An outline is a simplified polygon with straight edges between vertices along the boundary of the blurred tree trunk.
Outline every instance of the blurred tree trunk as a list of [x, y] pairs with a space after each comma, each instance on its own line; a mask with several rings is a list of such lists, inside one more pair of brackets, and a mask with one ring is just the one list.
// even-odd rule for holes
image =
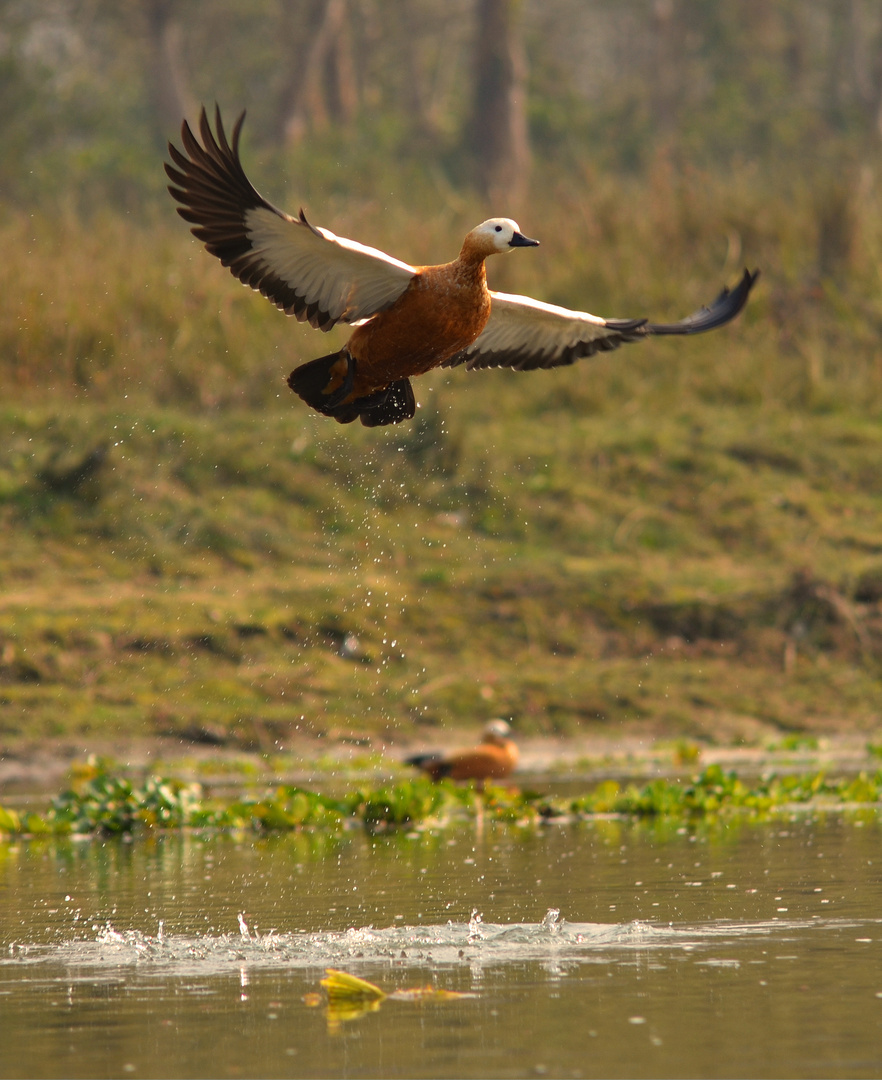
[[358, 109], [359, 99], [357, 81], [355, 77], [353, 53], [353, 33], [351, 18], [343, 18], [338, 32], [335, 36], [325, 58], [324, 73], [324, 88], [328, 114], [332, 121], [339, 124], [349, 124], [354, 118]]
[[300, 3], [289, 2], [283, 6], [283, 37], [288, 58], [288, 70], [279, 95], [275, 125], [278, 142], [292, 143], [301, 140], [309, 129], [320, 129], [330, 121], [347, 122], [355, 115], [358, 103], [357, 85], [354, 77], [351, 32], [347, 0], [307, 0]]
[[158, 134], [164, 139], [178, 130], [184, 117], [195, 118], [196, 106], [189, 87], [189, 81], [183, 57], [181, 28], [176, 18], [176, 0], [142, 0], [142, 10], [146, 23], [149, 52], [147, 69], [148, 85]]
[[882, 74], [880, 30], [877, 4], [861, 0], [851, 0], [850, 11], [850, 33], [851, 41], [849, 68], [854, 85], [854, 92], [861, 107], [876, 128], [877, 135], [882, 136]]
[[420, 51], [412, 45], [426, 36], [424, 26], [412, 0], [386, 0], [384, 5], [387, 25], [393, 24], [401, 39], [401, 46], [399, 50], [402, 75], [401, 86], [401, 102], [410, 119], [414, 132], [418, 136], [434, 136], [437, 132], [437, 124], [433, 123], [432, 107], [425, 83], [427, 74], [420, 62]]
[[675, 0], [655, 0], [652, 9], [652, 36], [651, 107], [657, 134], [663, 137], [670, 136], [675, 130], [681, 94], [680, 73], [682, 62], [682, 36]]
[[471, 121], [468, 128], [469, 149], [474, 156], [477, 181], [486, 199], [500, 215], [508, 208], [513, 213], [525, 197], [530, 165], [530, 155], [526, 111], [527, 62], [523, 42], [519, 0], [477, 0], [478, 21], [475, 54], [475, 79]]

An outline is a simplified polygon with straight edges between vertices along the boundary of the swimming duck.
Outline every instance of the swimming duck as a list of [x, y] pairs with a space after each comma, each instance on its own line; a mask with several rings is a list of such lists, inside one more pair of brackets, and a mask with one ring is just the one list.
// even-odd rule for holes
[[474, 748], [447, 755], [439, 753], [430, 753], [415, 755], [406, 759], [405, 763], [419, 768], [436, 781], [443, 778], [458, 780], [476, 779], [482, 785], [486, 779], [503, 779], [511, 774], [517, 765], [519, 757], [518, 749], [510, 736], [510, 726], [505, 720], [495, 719], [485, 725], [481, 744]]
[[652, 335], [694, 334], [725, 325], [742, 310], [759, 273], [746, 271], [734, 289], [724, 288], [715, 301], [676, 324], [654, 324], [645, 319], [609, 319], [487, 289], [484, 261], [493, 255], [536, 245], [511, 218], [490, 218], [469, 232], [455, 261], [435, 266], [412, 266], [385, 253], [310, 224], [302, 209], [295, 219], [272, 205], [253, 188], [242, 167], [238, 146], [245, 113], [238, 117], [229, 143], [217, 107], [214, 133], [203, 107], [199, 124], [201, 145], [185, 120], [181, 135], [185, 153], [169, 143], [173, 165], [165, 164], [180, 216], [193, 225], [192, 232], [240, 281], [261, 293], [284, 312], [325, 332], [340, 322], [355, 327], [343, 348], [295, 368], [287, 382], [309, 406], [345, 425], [357, 419], [370, 428], [413, 418], [416, 406], [410, 379], [434, 368], [463, 365], [470, 370], [495, 367], [529, 370], [567, 365], [583, 357]]

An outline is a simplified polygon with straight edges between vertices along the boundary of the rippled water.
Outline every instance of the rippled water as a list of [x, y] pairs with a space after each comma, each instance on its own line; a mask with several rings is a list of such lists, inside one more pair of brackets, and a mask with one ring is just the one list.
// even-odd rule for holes
[[[228, 837], [170, 836], [134, 842], [35, 842], [0, 845], [0, 1074], [38, 1076], [525, 1076], [878, 1076], [882, 1070], [882, 887], [879, 820], [840, 816], [695, 831], [602, 822], [537, 830], [465, 829], [439, 835]], [[327, 967], [344, 969], [390, 990], [429, 986], [470, 995], [446, 1001], [388, 1001], [360, 1015], [329, 1014], [319, 984]]]

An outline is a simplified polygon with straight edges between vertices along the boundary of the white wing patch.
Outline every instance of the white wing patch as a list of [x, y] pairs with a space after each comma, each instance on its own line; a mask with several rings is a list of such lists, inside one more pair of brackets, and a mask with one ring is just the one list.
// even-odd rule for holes
[[448, 365], [464, 363], [469, 369], [504, 366], [522, 369], [552, 367], [573, 362], [578, 357], [603, 348], [603, 339], [623, 340], [621, 330], [607, 326], [604, 319], [586, 312], [575, 311], [523, 296], [493, 292], [490, 319], [475, 342], [449, 361]]
[[245, 229], [252, 248], [252, 256], [262, 262], [269, 272], [285, 281], [309, 305], [316, 305], [334, 321], [351, 323], [368, 317], [391, 306], [406, 289], [417, 269], [378, 250], [335, 235], [331, 232], [258, 206], [246, 210], [244, 216]]

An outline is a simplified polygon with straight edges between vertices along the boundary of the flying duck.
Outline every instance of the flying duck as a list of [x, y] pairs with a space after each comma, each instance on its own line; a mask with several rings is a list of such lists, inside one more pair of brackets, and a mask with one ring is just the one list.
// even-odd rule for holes
[[505, 720], [495, 719], [486, 724], [480, 746], [448, 755], [437, 753], [419, 754], [406, 759], [404, 763], [419, 768], [436, 781], [446, 777], [455, 780], [476, 779], [482, 785], [486, 779], [504, 779], [512, 773], [518, 763], [519, 755], [517, 747], [510, 737], [510, 726]]
[[455, 261], [435, 266], [412, 266], [389, 255], [310, 224], [302, 210], [293, 218], [264, 199], [248, 180], [241, 163], [238, 146], [245, 113], [238, 117], [229, 143], [217, 107], [214, 133], [203, 107], [199, 124], [201, 145], [185, 120], [182, 127], [183, 152], [169, 143], [173, 165], [164, 164], [181, 217], [193, 225], [191, 232], [243, 283], [261, 293], [284, 312], [325, 332], [341, 321], [355, 328], [342, 349], [297, 367], [288, 378], [289, 386], [311, 407], [345, 425], [357, 419], [370, 428], [411, 419], [417, 409], [410, 379], [438, 367], [538, 369], [569, 365], [580, 358], [652, 335], [694, 334], [725, 325], [742, 310], [759, 273], [746, 271], [734, 289], [725, 288], [711, 304], [676, 324], [654, 324], [645, 319], [607, 319], [520, 296], [488, 290], [484, 262], [491, 255], [537, 245], [509, 218], [490, 218], [469, 232]]

